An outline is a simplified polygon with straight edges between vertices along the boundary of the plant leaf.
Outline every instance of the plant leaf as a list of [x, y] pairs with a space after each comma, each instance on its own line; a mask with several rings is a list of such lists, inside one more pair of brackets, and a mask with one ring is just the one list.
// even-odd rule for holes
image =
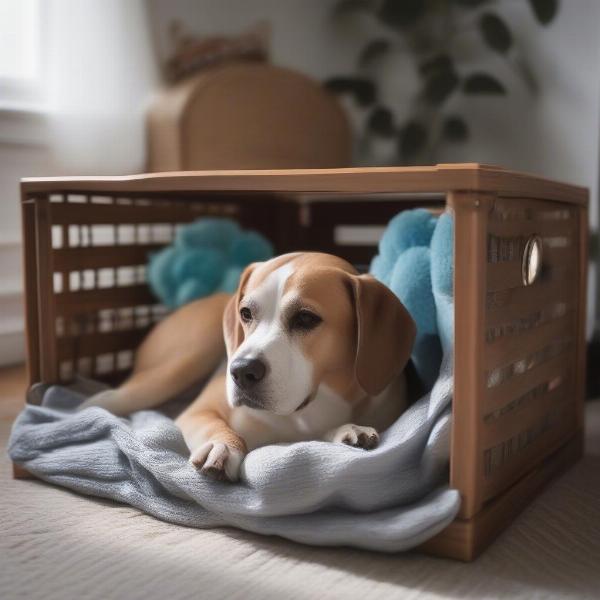
[[376, 98], [376, 87], [374, 83], [366, 78], [356, 77], [333, 77], [324, 82], [325, 88], [334, 93], [339, 94], [350, 94], [360, 106], [368, 106], [374, 102]]
[[409, 159], [415, 157], [425, 146], [427, 139], [427, 130], [422, 124], [416, 121], [409, 121], [402, 129], [399, 136], [398, 145], [398, 150], [401, 157], [405, 159]]
[[424, 84], [423, 95], [424, 99], [434, 104], [442, 104], [456, 88], [459, 85], [460, 81], [451, 58], [448, 54], [442, 53], [429, 58], [419, 65], [419, 71], [421, 75], [425, 80]]
[[426, 60], [419, 65], [419, 72], [424, 76], [431, 75], [441, 70], [453, 70], [454, 66], [451, 58], [448, 54], [442, 53], [444, 54], [438, 54]]
[[445, 120], [442, 126], [442, 137], [447, 140], [453, 142], [462, 142], [469, 138], [469, 131], [467, 123], [459, 116], [448, 116]]
[[504, 20], [494, 13], [486, 13], [481, 16], [479, 23], [481, 33], [486, 43], [493, 49], [501, 53], [505, 53], [511, 48], [513, 41], [513, 37], [511, 32]]
[[369, 116], [367, 122], [367, 126], [368, 130], [378, 135], [385, 137], [390, 137], [395, 133], [394, 120], [391, 111], [385, 107], [379, 106], [374, 109]]
[[377, 16], [381, 22], [392, 27], [403, 29], [413, 25], [426, 11], [427, 3], [422, 0], [383, 0]]
[[339, 0], [334, 6], [332, 12], [332, 17], [341, 17], [355, 12], [366, 11], [371, 8], [372, 4], [371, 0]]
[[506, 94], [506, 90], [501, 82], [491, 75], [484, 73], [473, 73], [467, 77], [463, 85], [463, 91], [467, 94]]
[[528, 0], [536, 17], [540, 24], [545, 25], [549, 24], [555, 17], [558, 11], [559, 5], [558, 0]]
[[430, 76], [425, 84], [424, 93], [424, 98], [433, 104], [439, 105], [443, 103], [457, 87], [460, 81], [457, 75], [453, 69], [445, 69], [437, 72]]
[[365, 66], [384, 55], [387, 53], [391, 45], [390, 41], [385, 39], [375, 39], [370, 42], [364, 47], [359, 56], [359, 63], [361, 66]]

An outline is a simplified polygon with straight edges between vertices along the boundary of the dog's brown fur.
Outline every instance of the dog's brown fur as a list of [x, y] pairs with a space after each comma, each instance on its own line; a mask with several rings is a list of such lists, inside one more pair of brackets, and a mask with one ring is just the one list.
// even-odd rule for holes
[[[237, 293], [232, 296], [219, 294], [193, 302], [172, 314], [151, 331], [138, 350], [132, 375], [119, 389], [91, 399], [86, 405], [100, 405], [118, 414], [155, 406], [177, 395], [214, 371], [227, 353], [230, 359], [253, 331], [254, 323], [242, 323], [239, 316], [240, 306], [246, 296], [261, 288], [269, 276], [285, 265], [291, 267], [283, 288], [282, 299], [290, 299], [288, 310], [294, 310], [295, 302], [317, 313], [323, 319], [318, 328], [294, 341], [312, 367], [312, 386], [309, 399], [319, 396], [324, 388], [348, 403], [354, 422], [362, 421], [366, 425], [340, 424], [324, 438], [370, 448], [377, 442], [377, 431], [389, 426], [404, 408], [404, 398], [393, 396], [402, 393], [401, 372], [409, 357], [415, 333], [414, 323], [404, 307], [388, 289], [370, 276], [359, 276], [351, 265], [339, 258], [318, 253], [295, 253], [248, 267], [242, 276]], [[191, 451], [191, 459], [205, 474], [220, 478], [235, 479], [249, 445], [233, 423], [236, 409], [227, 401], [226, 386], [227, 371], [220, 370], [212, 378], [194, 402], [178, 417], [177, 422]], [[246, 410], [243, 414], [245, 431], [251, 431], [252, 446], [273, 441], [286, 441], [273, 430], [286, 417], [273, 417], [272, 423], [262, 418], [261, 414]]]

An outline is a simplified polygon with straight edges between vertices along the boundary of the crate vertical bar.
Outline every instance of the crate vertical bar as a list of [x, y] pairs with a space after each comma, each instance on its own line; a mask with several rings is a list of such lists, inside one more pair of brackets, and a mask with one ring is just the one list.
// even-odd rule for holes
[[35, 209], [35, 199], [27, 198], [23, 195], [22, 200], [22, 225], [23, 255], [22, 259], [24, 294], [27, 355], [27, 363], [28, 381], [30, 385], [41, 379], [40, 370], [39, 331], [39, 313], [37, 287], [37, 275], [38, 269], [37, 265]]
[[576, 391], [577, 413], [577, 425], [583, 441], [584, 417], [586, 390], [586, 362], [587, 350], [586, 346], [587, 298], [587, 284], [589, 265], [589, 220], [588, 209], [587, 205], [579, 208], [579, 223], [578, 268], [578, 285], [579, 289], [577, 333], [578, 331], [577, 354]]
[[58, 381], [55, 306], [55, 296], [53, 286], [53, 276], [54, 270], [53, 266], [51, 220], [51, 210], [49, 197], [45, 196], [36, 200], [35, 207], [37, 272], [37, 295], [39, 322], [39, 346], [40, 352], [44, 359], [41, 365], [40, 374], [40, 380], [48, 383]]
[[450, 192], [448, 196], [448, 205], [454, 211], [455, 229], [454, 251], [455, 257], [454, 282], [455, 308], [454, 393], [451, 450], [451, 465], [450, 486], [459, 490], [462, 499], [459, 517], [465, 519], [472, 517], [481, 509], [482, 503], [481, 487], [482, 459], [480, 436], [482, 413], [482, 400], [485, 388], [484, 348], [487, 248], [487, 216], [493, 205], [494, 195], [471, 192]]

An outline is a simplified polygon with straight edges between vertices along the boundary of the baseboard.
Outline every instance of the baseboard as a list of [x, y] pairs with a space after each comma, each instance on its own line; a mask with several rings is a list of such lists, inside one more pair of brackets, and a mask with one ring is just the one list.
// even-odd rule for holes
[[20, 273], [21, 263], [21, 241], [15, 238], [13, 239], [4, 239], [0, 241], [0, 366], [15, 364], [23, 361], [25, 357], [25, 348], [23, 296]]
[[25, 342], [25, 336], [24, 329], [21, 325], [21, 327], [12, 331], [0, 331], [0, 366], [7, 366], [22, 363], [25, 359], [26, 355]]
[[[15, 236], [13, 237], [2, 236], [0, 239], [0, 279], [3, 284], [6, 280], [20, 282], [21, 278], [21, 267], [22, 245], [20, 239]], [[0, 289], [4, 290], [4, 285], [0, 285]]]

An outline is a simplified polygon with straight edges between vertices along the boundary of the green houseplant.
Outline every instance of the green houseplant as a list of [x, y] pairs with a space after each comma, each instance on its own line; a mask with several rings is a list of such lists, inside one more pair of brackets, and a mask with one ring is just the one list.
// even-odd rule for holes
[[[465, 58], [465, 47], [477, 36], [479, 45], [477, 52], [502, 58], [534, 96], [538, 91], [536, 78], [523, 53], [509, 21], [497, 11], [507, 2], [500, 0], [341, 0], [335, 5], [332, 17], [337, 21], [352, 18], [371, 22], [376, 32], [360, 51], [356, 73], [345, 76], [335, 76], [325, 82], [326, 87], [335, 93], [351, 96], [359, 108], [367, 113], [358, 138], [367, 144], [377, 138], [392, 141], [389, 163], [411, 164], [434, 161], [437, 147], [442, 143], [458, 143], [468, 139], [470, 131], [468, 119], [457, 108], [460, 104], [460, 97], [477, 96], [500, 96], [509, 93], [510, 88], [493, 69], [473, 68]], [[380, 90], [384, 77], [389, 77], [389, 71], [382, 75], [379, 65], [393, 54], [400, 54], [410, 61], [416, 77], [411, 80], [413, 95], [409, 109], [399, 118], [392, 105], [381, 96]], [[526, 0], [536, 20], [542, 27], [553, 21], [559, 9], [558, 0]]]

